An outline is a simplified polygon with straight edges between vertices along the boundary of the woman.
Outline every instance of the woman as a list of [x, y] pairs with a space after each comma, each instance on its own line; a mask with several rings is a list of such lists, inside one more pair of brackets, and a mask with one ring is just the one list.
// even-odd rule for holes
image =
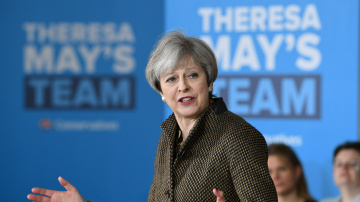
[[277, 201], [276, 191], [268, 171], [267, 162], [267, 145], [262, 135], [252, 126], [240, 117], [228, 111], [222, 99], [212, 96], [213, 84], [217, 76], [217, 62], [211, 49], [201, 40], [185, 36], [178, 32], [172, 32], [167, 34], [161, 39], [150, 57], [146, 70], [146, 77], [150, 85], [162, 96], [162, 100], [173, 110], [173, 114], [161, 125], [163, 132], [160, 138], [154, 164], [155, 172], [153, 181], [148, 198], [148, 201]]
[[336, 148], [334, 152], [333, 173], [333, 177], [336, 185], [340, 191], [340, 196], [332, 198], [325, 199], [320, 202], [360, 202], [360, 142], [347, 142], [340, 145]]
[[302, 166], [298, 158], [293, 150], [289, 147], [283, 144], [272, 144], [268, 147], [269, 151], [268, 165], [270, 174], [274, 182], [276, 189], [278, 197], [279, 202], [313, 202], [315, 201], [309, 194], [307, 189], [307, 185], [303, 171]]

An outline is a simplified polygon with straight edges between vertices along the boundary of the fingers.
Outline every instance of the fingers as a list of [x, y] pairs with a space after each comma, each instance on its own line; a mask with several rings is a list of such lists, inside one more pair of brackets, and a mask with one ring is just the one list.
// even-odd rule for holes
[[58, 179], [61, 185], [64, 186], [67, 191], [75, 191], [76, 189], [73, 185], [66, 180], [60, 176]]
[[213, 189], [213, 192], [216, 197], [217, 197], [217, 201], [215, 202], [225, 202], [224, 193], [222, 191], [215, 189]]
[[51, 198], [45, 196], [41, 196], [32, 194], [29, 194], [27, 197], [29, 200], [41, 202], [50, 202], [51, 200]]
[[39, 194], [51, 197], [54, 193], [56, 191], [40, 188], [33, 188], [31, 191], [36, 194]]
[[213, 189], [213, 194], [214, 192], [215, 196], [220, 197], [224, 197], [223, 194], [223, 192], [216, 189]]

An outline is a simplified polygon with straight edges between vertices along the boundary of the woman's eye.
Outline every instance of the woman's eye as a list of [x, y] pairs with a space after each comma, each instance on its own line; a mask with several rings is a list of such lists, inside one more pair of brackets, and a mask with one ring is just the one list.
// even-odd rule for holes
[[198, 74], [196, 73], [193, 73], [189, 74], [189, 77], [192, 78], [197, 78], [198, 76]]
[[279, 171], [285, 171], [287, 169], [285, 167], [281, 167], [280, 166]]
[[175, 77], [171, 77], [167, 79], [166, 82], [171, 82], [175, 80]]

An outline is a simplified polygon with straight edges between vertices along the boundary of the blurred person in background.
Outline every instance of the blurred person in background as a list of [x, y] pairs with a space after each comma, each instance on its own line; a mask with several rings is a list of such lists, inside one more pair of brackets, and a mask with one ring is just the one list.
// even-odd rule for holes
[[268, 159], [268, 163], [269, 171], [275, 185], [278, 197], [278, 202], [314, 202], [316, 201], [312, 198], [307, 189], [307, 185], [303, 170], [301, 163], [299, 159], [295, 153], [289, 146], [282, 144], [270, 144], [268, 148], [269, 155]]
[[334, 181], [340, 192], [340, 196], [325, 199], [320, 202], [360, 202], [360, 142], [346, 142], [338, 146], [337, 146], [334, 152], [333, 159], [334, 157], [333, 164], [333, 175]]

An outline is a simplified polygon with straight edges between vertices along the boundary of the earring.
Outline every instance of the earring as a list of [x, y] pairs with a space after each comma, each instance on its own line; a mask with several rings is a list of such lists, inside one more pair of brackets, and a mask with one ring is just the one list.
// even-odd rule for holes
[[209, 87], [208, 91], [209, 89], [209, 92], [211, 92], [213, 91], [212, 87]]
[[162, 101], [165, 102], [166, 102], [165, 99], [166, 98], [162, 96]]

